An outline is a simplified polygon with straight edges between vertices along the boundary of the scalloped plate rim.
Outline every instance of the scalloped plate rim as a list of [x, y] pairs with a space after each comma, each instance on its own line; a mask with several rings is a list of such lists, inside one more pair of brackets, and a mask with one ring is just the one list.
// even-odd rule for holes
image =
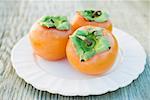
[[[144, 63], [144, 64], [141, 71], [140, 69], [140, 72], [136, 73], [136, 75], [129, 80], [128, 83], [122, 84], [124, 85], [119, 85], [115, 88], [114, 89], [112, 88], [113, 89], [108, 89], [100, 93], [96, 91], [92, 93], [88, 91], [88, 92], [80, 94], [74, 93], [70, 93], [62, 91], [58, 91], [57, 89], [57, 91], [53, 89], [42, 88], [35, 84], [34, 82], [24, 78], [23, 73], [20, 73], [16, 68], [14, 63], [13, 62], [13, 53], [15, 49], [15, 48], [18, 44], [17, 43], [19, 42], [16, 43], [11, 52], [11, 58], [12, 64], [15, 70], [19, 77], [23, 78], [26, 82], [30, 84], [34, 87], [38, 89], [43, 91], [47, 91], [51, 93], [64, 95], [65, 96], [83, 96], [94, 95], [98, 95], [103, 94], [108, 92], [117, 90], [118, 89], [126, 86], [130, 84], [131, 83], [133, 83], [131, 82], [139, 77], [139, 76], [144, 70], [146, 62], [146, 56], [144, 48], [142, 47], [138, 41], [136, 41], [141, 47], [142, 48], [144, 53], [143, 58], [144, 60], [145, 58]], [[127, 33], [122, 31], [122, 30], [115, 28], [112, 30], [119, 31], [125, 33]], [[131, 37], [135, 40], [137, 39], [135, 39], [130, 35], [129, 34], [127, 35]], [[23, 38], [20, 40], [21, 41]]]

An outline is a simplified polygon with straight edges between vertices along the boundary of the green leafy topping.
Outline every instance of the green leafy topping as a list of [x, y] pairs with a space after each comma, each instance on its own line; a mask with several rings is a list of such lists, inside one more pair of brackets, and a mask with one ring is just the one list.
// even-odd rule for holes
[[40, 25], [43, 26], [47, 27], [48, 28], [55, 28], [59, 30], [69, 30], [70, 26], [70, 25], [66, 17], [64, 16], [43, 16], [39, 21]]
[[72, 35], [70, 37], [72, 41], [75, 46], [77, 53], [77, 54], [80, 58], [80, 61], [85, 61], [89, 59], [98, 53], [105, 51], [110, 49], [110, 43], [108, 39], [106, 38], [108, 37], [103, 36], [102, 31], [104, 30], [101, 28], [89, 28], [86, 30], [78, 30]]
[[102, 52], [108, 50], [110, 46], [110, 44], [106, 37], [102, 36], [104, 37], [100, 37], [99, 40], [98, 42], [97, 40], [97, 44], [95, 46], [95, 50], [98, 52]]
[[86, 20], [91, 21], [100, 22], [104, 22], [108, 20], [109, 18], [109, 16], [106, 12], [102, 11], [86, 10], [82, 11], [79, 11], [79, 12]]

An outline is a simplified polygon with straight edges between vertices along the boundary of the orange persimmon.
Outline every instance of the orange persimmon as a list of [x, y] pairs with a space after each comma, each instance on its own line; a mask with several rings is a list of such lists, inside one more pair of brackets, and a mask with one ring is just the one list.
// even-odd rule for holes
[[[29, 33], [29, 36], [34, 53], [47, 60], [56, 60], [64, 58], [66, 55], [66, 48], [67, 42], [69, 38], [69, 36], [72, 32], [72, 28], [68, 22], [67, 21], [65, 17], [55, 16], [45, 16], [43, 17], [33, 25]], [[56, 23], [59, 22], [61, 23]]]
[[[89, 46], [92, 45], [89, 41], [93, 40], [89, 38], [91, 37], [94, 37], [95, 39], [94, 33], [90, 33], [94, 36], [84, 35], [87, 34], [85, 31], [89, 30], [90, 29], [94, 29], [94, 31], [93, 32], [98, 29], [100, 29], [99, 27], [91, 26], [84, 26], [79, 28], [70, 36], [68, 43], [67, 42], [66, 52], [68, 60], [73, 67], [79, 71], [84, 73], [93, 75], [102, 74], [109, 70], [114, 63], [116, 59], [118, 52], [118, 44], [116, 38], [112, 35], [114, 34], [110, 34], [110, 31], [107, 30], [102, 28], [101, 27], [101, 31], [99, 31], [95, 34], [99, 34], [96, 38], [97, 39], [95, 43], [94, 44], [95, 46], [94, 46], [90, 48]], [[94, 53], [90, 53], [87, 55], [83, 55], [87, 52], [93, 52], [93, 50], [98, 50], [98, 52], [93, 54]], [[78, 44], [76, 44], [76, 42], [81, 42]], [[87, 46], [84, 45], [87, 43]], [[89, 31], [88, 31], [88, 35], [89, 33], [90, 35]], [[73, 38], [75, 39], [77, 40], [73, 40]], [[97, 33], [100, 32], [102, 33]], [[99, 40], [102, 39], [104, 40]], [[100, 42], [97, 42], [98, 41]], [[101, 44], [98, 44], [99, 43]], [[90, 50], [92, 51], [89, 51]], [[87, 57], [89, 58], [86, 58]]]
[[[99, 21], [91, 20], [93, 19], [89, 20], [87, 19], [78, 11], [77, 11], [74, 18], [72, 22], [72, 24], [74, 31], [80, 27], [84, 26], [89, 25], [100, 27], [104, 28], [110, 31], [111, 33], [112, 29], [112, 24], [110, 20], [110, 19], [103, 18], [106, 16], [104, 16], [100, 17], [104, 19], [101, 20], [101, 18], [99, 23]], [[88, 17], [89, 19], [90, 14]], [[94, 11], [97, 12], [99, 11]], [[97, 16], [96, 14], [95, 16]], [[93, 17], [92, 15], [91, 17]], [[102, 11], [101, 12], [102, 14]]]

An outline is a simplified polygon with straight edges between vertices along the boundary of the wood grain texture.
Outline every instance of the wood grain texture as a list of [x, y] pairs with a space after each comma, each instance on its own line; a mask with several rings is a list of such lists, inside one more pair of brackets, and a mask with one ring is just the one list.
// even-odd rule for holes
[[[48, 0], [40, 0], [42, 1], [30, 0], [14, 1], [0, 0], [0, 100], [150, 100], [150, 94], [149, 96], [150, 88], [150, 31], [149, 27], [150, 25], [150, 15], [148, 13], [150, 9], [150, 2], [147, 0], [130, 1], [130, 0], [124, 2], [119, 0], [114, 1], [110, 0], [99, 1], [99, 0], [94, 1], [90, 0], [76, 0], [78, 1], [72, 0]], [[147, 56], [147, 64], [145, 65], [145, 69], [143, 73], [139, 77], [139, 78], [132, 82], [129, 86], [116, 90], [117, 91], [107, 93], [102, 95], [92, 96], [88, 96], [84, 97], [80, 96], [69, 97], [56, 94], [53, 94], [35, 89], [35, 88], [28, 84], [22, 79], [18, 77], [15, 71], [12, 66], [10, 59], [11, 50], [16, 42], [22, 37], [27, 34], [31, 26], [37, 19], [43, 15], [63, 15], [72, 16], [76, 10], [83, 9], [87, 8], [102, 9], [108, 11], [110, 13], [114, 26], [123, 30], [130, 34], [138, 40], [145, 49]]]

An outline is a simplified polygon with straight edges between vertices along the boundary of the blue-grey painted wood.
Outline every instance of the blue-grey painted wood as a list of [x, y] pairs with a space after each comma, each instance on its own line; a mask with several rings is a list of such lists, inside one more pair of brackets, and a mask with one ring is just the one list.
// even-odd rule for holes
[[[149, 96], [150, 88], [150, 44], [150, 37], [147, 37], [150, 35], [150, 31], [147, 27], [150, 25], [149, 14], [148, 14], [150, 2], [148, 0], [142, 1], [144, 0], [138, 1], [129, 1], [131, 0], [125, 2], [117, 0], [115, 1], [105, 1], [107, 0], [102, 1], [94, 0], [96, 1], [84, 0], [62, 0], [53, 0], [49, 1], [37, 0], [39, 1], [33, 0], [12, 1], [4, 0], [0, 0], [0, 100], [150, 100], [150, 94]], [[72, 16], [76, 10], [81, 9], [88, 9], [86, 8], [102, 9], [110, 12], [111, 17], [114, 26], [119, 28], [127, 32], [136, 38], [141, 44], [144, 47], [147, 54], [147, 61], [144, 72], [139, 76], [139, 78], [132, 82], [130, 85], [112, 92], [107, 93], [102, 95], [90, 96], [83, 97], [79, 96], [69, 97], [56, 94], [53, 94], [35, 89], [35, 88], [28, 84], [22, 79], [18, 77], [15, 71], [12, 66], [10, 59], [10, 53], [12, 48], [17, 41], [26, 34], [27, 34], [31, 26], [36, 19], [43, 15], [52, 15], [59, 14], [63, 15]]]

